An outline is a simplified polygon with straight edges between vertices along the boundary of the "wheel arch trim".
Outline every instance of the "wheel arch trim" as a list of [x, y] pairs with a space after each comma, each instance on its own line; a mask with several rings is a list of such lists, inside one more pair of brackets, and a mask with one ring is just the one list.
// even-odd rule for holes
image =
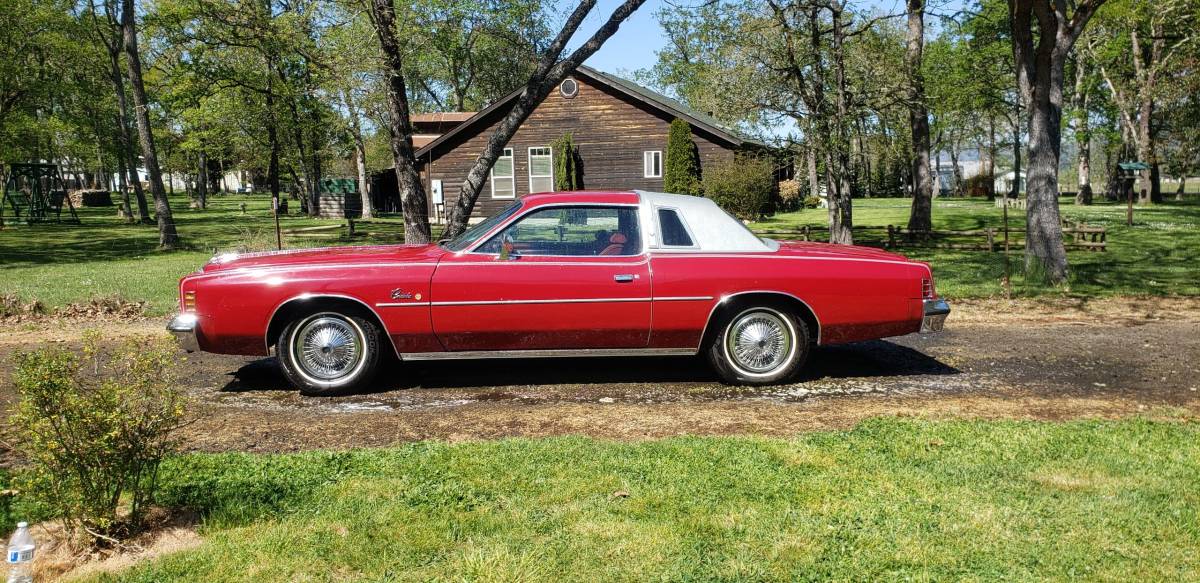
[[351, 301], [359, 305], [372, 315], [379, 326], [387, 343], [393, 348], [393, 353], [399, 358], [400, 356], [383, 320], [378, 311], [361, 299], [350, 295], [335, 293], [317, 293], [307, 292], [287, 298], [275, 306], [268, 319], [263, 336], [267, 354], [271, 354], [272, 347], [271, 338], [271, 331], [276, 318], [281, 310], [297, 302], [323, 298], [328, 298]]
[[720, 296], [711, 309], [706, 321], [697, 350], [700, 351], [704, 349], [706, 339], [708, 339], [714, 317], [721, 308], [727, 306], [729, 302], [740, 296], [761, 294], [780, 296], [798, 302], [807, 309], [816, 325], [815, 345], [821, 345], [822, 325], [817, 313], [810, 304], [794, 294], [785, 291], [761, 289], [761, 290], [746, 290]]

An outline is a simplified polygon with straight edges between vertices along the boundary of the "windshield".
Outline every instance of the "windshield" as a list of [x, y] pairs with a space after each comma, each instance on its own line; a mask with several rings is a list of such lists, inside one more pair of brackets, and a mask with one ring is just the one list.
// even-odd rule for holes
[[483, 236], [498, 224], [506, 220], [514, 214], [521, 206], [519, 202], [515, 202], [500, 212], [471, 227], [456, 238], [444, 244], [443, 247], [448, 250], [454, 252], [463, 251]]

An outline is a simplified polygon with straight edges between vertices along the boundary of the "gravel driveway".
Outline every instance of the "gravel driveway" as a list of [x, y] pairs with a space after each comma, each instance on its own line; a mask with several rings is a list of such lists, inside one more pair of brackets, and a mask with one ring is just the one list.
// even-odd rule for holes
[[[187, 428], [189, 448], [202, 450], [293, 451], [302, 449], [377, 446], [417, 439], [467, 439], [574, 434], [623, 439], [692, 433], [784, 435], [817, 429], [845, 428], [870, 415], [906, 415], [1054, 419], [1142, 414], [1193, 417], [1200, 412], [1200, 299], [1116, 299], [1100, 301], [960, 301], [943, 334], [917, 335], [814, 350], [800, 379], [789, 385], [751, 389], [721, 385], [701, 358], [625, 358], [468, 361], [419, 363], [386, 369], [370, 393], [338, 398], [303, 397], [288, 388], [273, 360], [194, 353], [179, 365], [180, 380], [196, 398], [196, 422]], [[84, 323], [36, 322], [32, 324], [0, 323], [0, 362], [7, 368], [14, 352], [42, 344], [75, 344]], [[161, 331], [161, 321], [106, 324], [112, 338]], [[0, 402], [15, 398], [4, 371]]]

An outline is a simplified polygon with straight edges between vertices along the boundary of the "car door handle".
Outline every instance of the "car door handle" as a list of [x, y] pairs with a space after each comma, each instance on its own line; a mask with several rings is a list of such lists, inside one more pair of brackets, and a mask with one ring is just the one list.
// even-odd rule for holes
[[633, 282], [636, 278], [635, 274], [618, 274], [614, 276], [614, 281], [618, 283], [628, 283]]

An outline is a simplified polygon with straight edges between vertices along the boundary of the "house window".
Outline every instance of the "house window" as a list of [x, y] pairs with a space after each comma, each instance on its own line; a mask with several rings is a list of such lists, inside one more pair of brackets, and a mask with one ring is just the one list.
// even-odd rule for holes
[[515, 198], [515, 184], [514, 161], [513, 149], [506, 147], [503, 151], [503, 155], [499, 157], [493, 166], [491, 175], [492, 191], [492, 198], [499, 199], [510, 199]]
[[658, 178], [662, 177], [662, 151], [644, 151], [644, 177], [649, 178]]
[[529, 193], [548, 192], [554, 190], [552, 148], [548, 147], [533, 147], [528, 149], [529, 159]]
[[685, 224], [675, 209], [657, 208], [661, 243], [665, 247], [695, 247], [694, 242]]
[[562, 96], [568, 99], [575, 97], [578, 93], [578, 84], [576, 80], [569, 78], [561, 82], [559, 90]]

